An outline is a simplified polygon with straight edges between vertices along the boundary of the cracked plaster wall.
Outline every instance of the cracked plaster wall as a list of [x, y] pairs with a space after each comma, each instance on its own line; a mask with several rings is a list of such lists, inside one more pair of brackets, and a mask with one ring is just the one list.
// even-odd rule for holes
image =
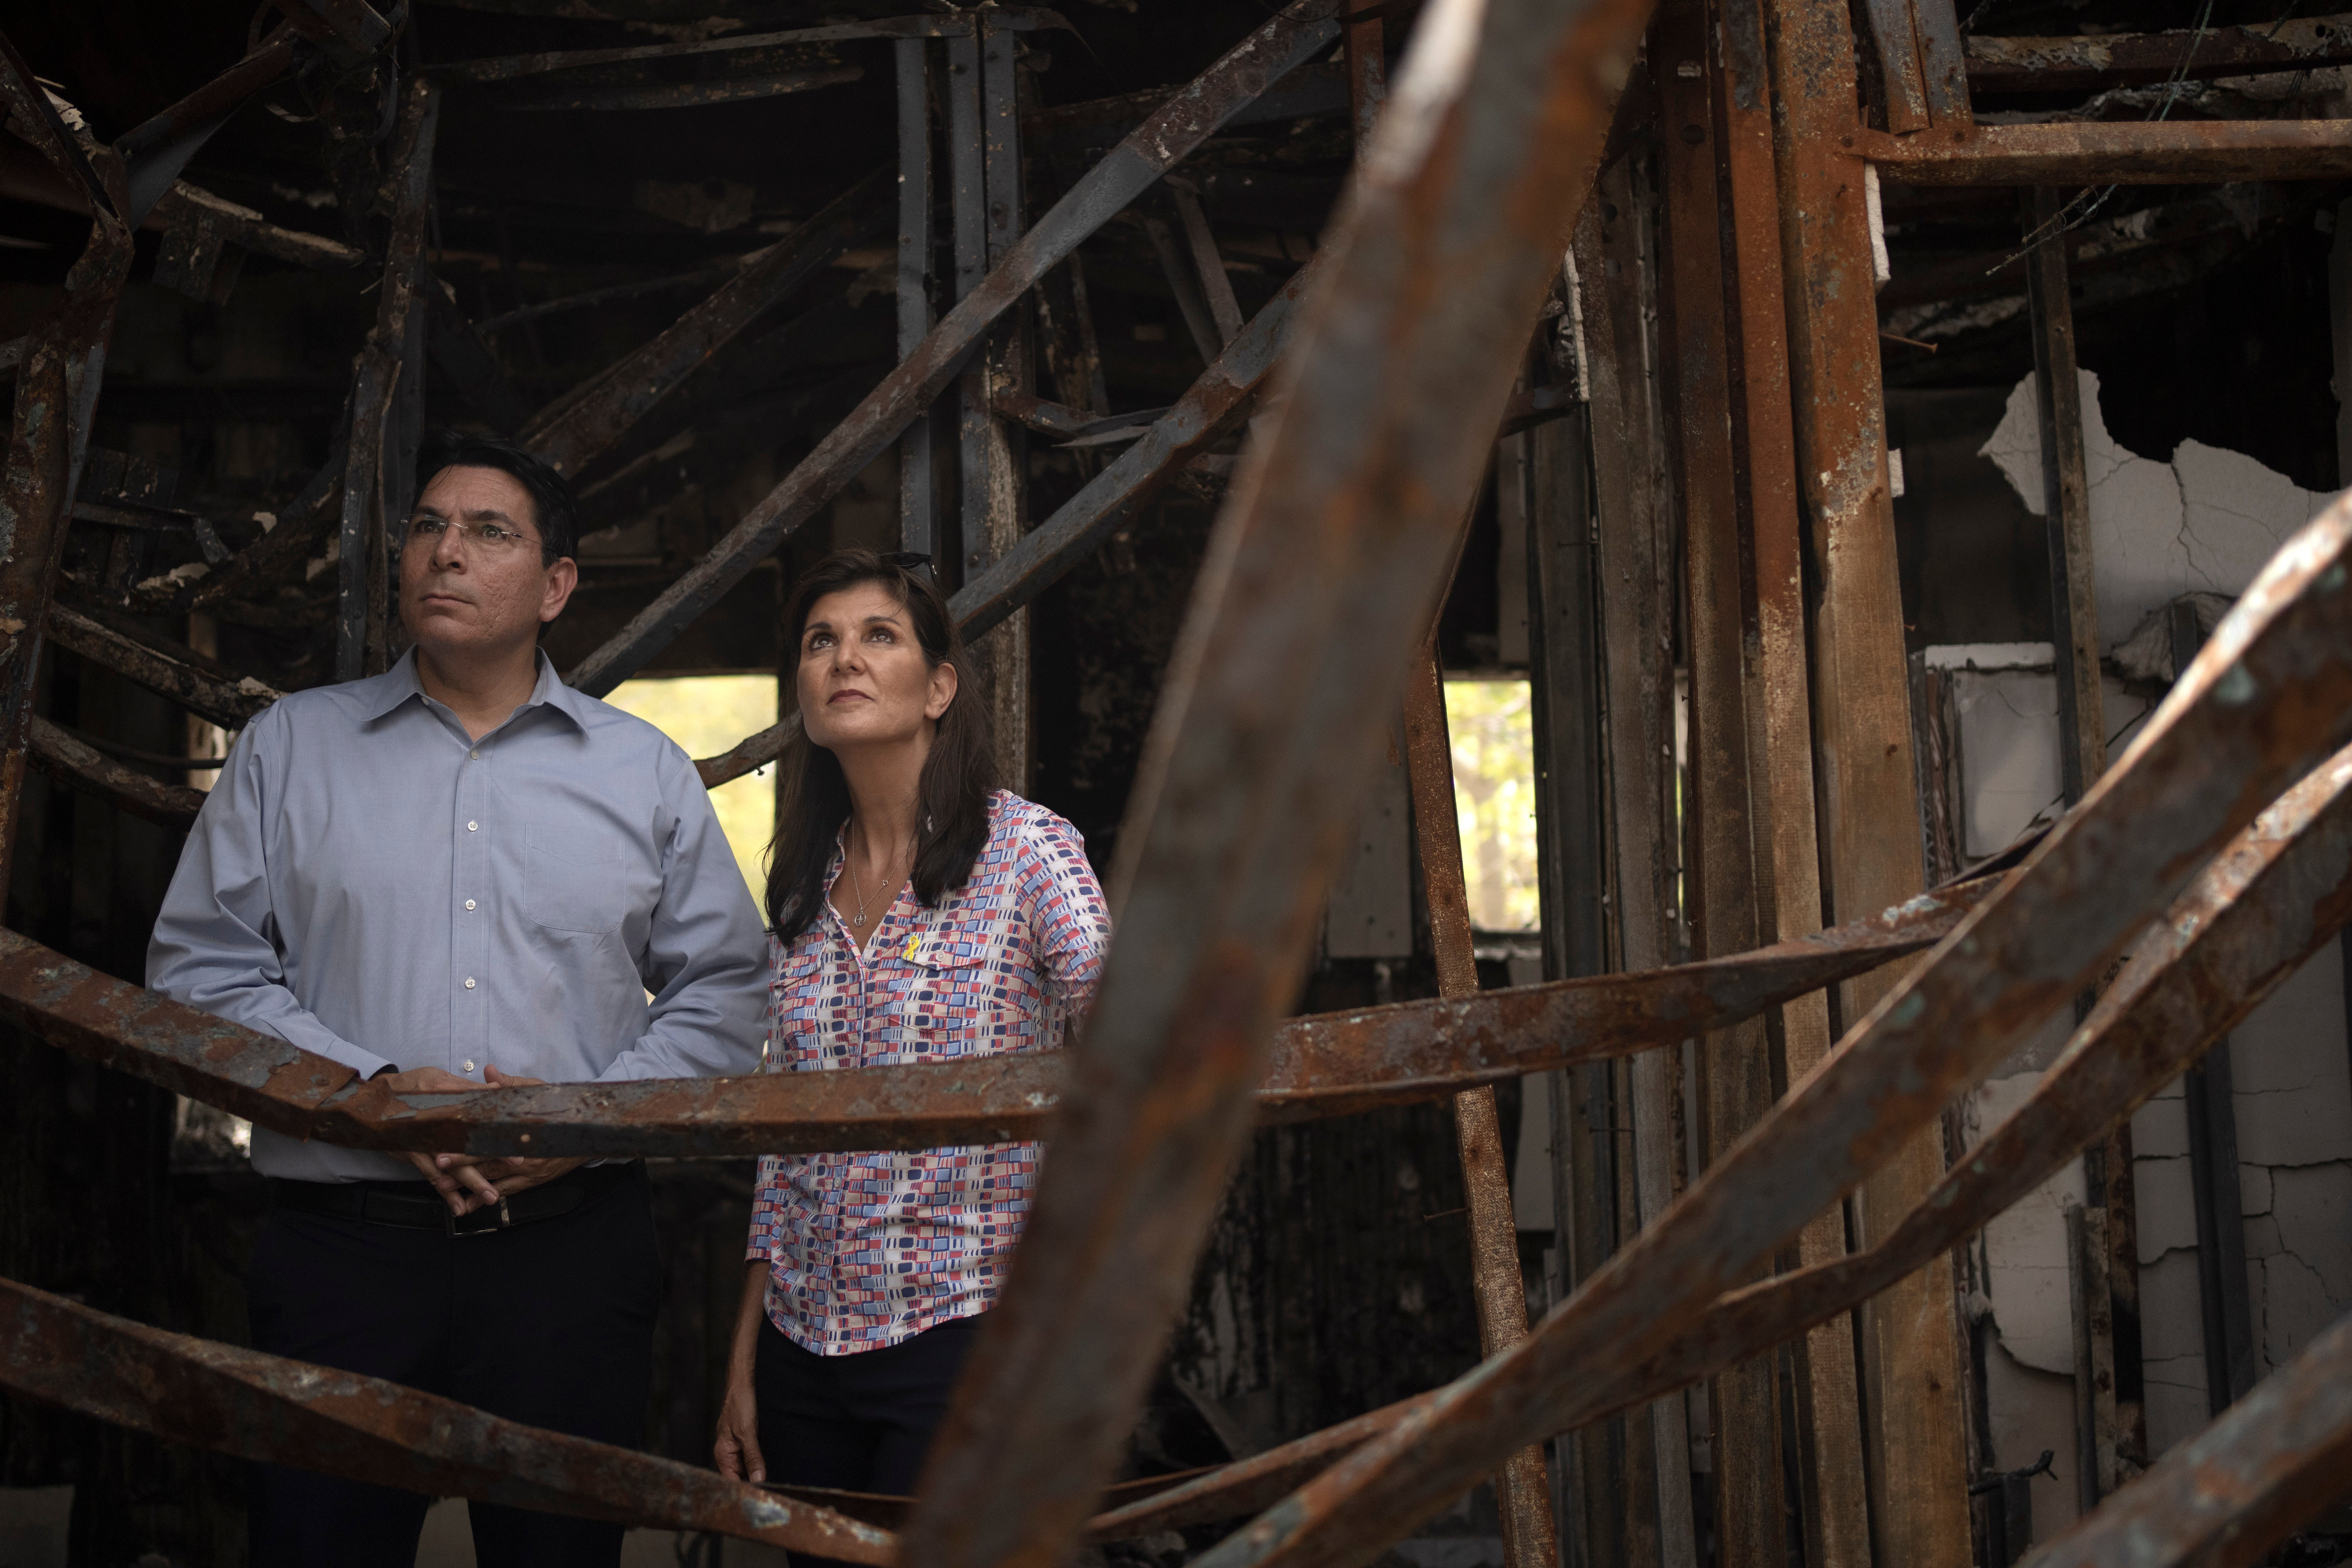
[[[2099, 377], [2088, 370], [2080, 372], [2095, 595], [2102, 646], [2111, 647], [2128, 637], [2149, 614], [2178, 595], [2193, 590], [2239, 594], [2293, 532], [2333, 498], [2304, 489], [2252, 458], [2190, 439], [2179, 444], [2168, 463], [2130, 453], [2110, 437], [2098, 405]], [[1999, 467], [2033, 515], [2045, 516], [2037, 395], [2032, 376], [2013, 387], [2000, 424], [1979, 451]]]
[[[2341, 944], [2329, 943], [2232, 1033], [2231, 1049], [2249, 1284], [2260, 1373], [2267, 1374], [2352, 1307], [2352, 1055]], [[2246, 457], [2189, 440], [2162, 463], [2116, 447], [2098, 413], [2098, 377], [2085, 371], [2082, 382], [2101, 642], [2111, 648], [2169, 600], [2188, 591], [2240, 592], [2284, 541], [2327, 500]], [[2063, 1211], [2084, 1199], [2084, 1174], [2075, 1160], [1985, 1230], [1983, 1286], [1999, 1340], [1988, 1373], [1989, 1414], [2001, 1465], [2028, 1465], [2042, 1447], [2070, 1458], [2074, 1357]], [[2176, 1082], [2133, 1117], [2146, 1398], [2152, 1455], [2194, 1435], [2208, 1420], [2195, 1221], [2184, 1099]], [[1929, 661], [1956, 671], [1964, 852], [1972, 858], [1995, 853], [2055, 809], [2059, 775], [2055, 691], [2047, 644], [1927, 649]], [[2036, 515], [2043, 510], [2034, 389], [2030, 377], [2011, 391], [2001, 422], [1983, 447]], [[1973, 1138], [1990, 1129], [2032, 1090], [2066, 1037], [2063, 1018], [2027, 1039], [1969, 1104]], [[2112, 752], [2147, 705], [2110, 679], [2105, 695]], [[2072, 1491], [2036, 1483], [2037, 1536], [2071, 1508]]]

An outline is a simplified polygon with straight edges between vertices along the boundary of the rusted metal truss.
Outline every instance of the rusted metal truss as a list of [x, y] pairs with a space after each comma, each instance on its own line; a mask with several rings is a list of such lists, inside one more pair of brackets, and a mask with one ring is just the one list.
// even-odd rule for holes
[[[1070, 1082], [1069, 1058], [1055, 1054], [878, 1068], [401, 1097], [336, 1062], [100, 973], [16, 933], [0, 930], [0, 1013], [65, 1049], [289, 1135], [352, 1146], [496, 1153], [678, 1155], [914, 1148], [1039, 1136], [1049, 1128]], [[1292, 1019], [1276, 1028], [1255, 1102], [1261, 1122], [1296, 1121], [1423, 1100], [1562, 1065], [1612, 1058], [1760, 1014], [1775, 1005], [1934, 944], [1991, 888], [1989, 879], [1958, 885], [1875, 918], [1731, 959]]]
[[717, 545], [609, 641], [566, 676], [572, 684], [599, 696], [625, 679], [902, 435], [909, 423], [953, 382], [992, 324], [1091, 233], [1139, 195], [1247, 102], [1338, 37], [1337, 0], [1296, 0], [1150, 116], [1072, 187], [939, 322], [903, 363]]
[[[288, 1133], [355, 1147], [550, 1155], [775, 1153], [1051, 1138], [1054, 1152], [1002, 1306], [991, 1314], [917, 1500], [860, 1505], [905, 1538], [809, 1500], [499, 1419], [414, 1390], [173, 1334], [0, 1280], [0, 1384], [170, 1439], [448, 1495], [760, 1540], [826, 1559], [961, 1568], [1055, 1563], [1079, 1544], [1259, 1515], [1202, 1560], [1206, 1568], [1336, 1568], [1364, 1562], [1485, 1476], [1504, 1472], [1514, 1563], [1548, 1557], [1538, 1443], [1743, 1363], [1891, 1289], [1985, 1223], [2157, 1090], [2352, 918], [2352, 499], [2314, 520], [2254, 584], [2128, 752], [2017, 867], [1820, 933], [1704, 963], [1481, 994], [1470, 966], [1456, 845], [1444, 888], [1444, 745], [1423, 638], [1495, 431], [1560, 411], [1510, 386], [1640, 43], [1645, 0], [1433, 0], [1339, 221], [1313, 262], [1244, 324], [1197, 197], [1171, 187], [1171, 278], [1194, 292], [1207, 373], [1064, 506], [966, 584], [952, 609], [973, 637], [1030, 603], [1172, 477], [1262, 406], [1171, 668], [1113, 881], [1119, 932], [1081, 1050], [893, 1068], [400, 1097], [339, 1065], [110, 978], [0, 931], [0, 1015], [60, 1047]], [[436, 94], [457, 85], [840, 37], [977, 37], [966, 16], [918, 16], [670, 45], [462, 62], [410, 80], [399, 99], [381, 255], [279, 229], [176, 178], [213, 127], [310, 48], [347, 67], [386, 50], [398, 26], [362, 0], [299, 0], [241, 62], [108, 151], [76, 137], [1, 39], [0, 94], [42, 159], [43, 199], [90, 215], [91, 239], [59, 310], [22, 351], [0, 521], [0, 866], [26, 765], [156, 822], [184, 826], [199, 804], [29, 712], [42, 635], [230, 728], [278, 693], [89, 606], [184, 614], [290, 576], [341, 523], [340, 669], [385, 651], [383, 549], [406, 457], [392, 437], [394, 398], [421, 369], [423, 259]], [[1480, 1220], [1482, 1365], [1454, 1383], [1208, 1473], [1105, 1489], [1236, 1152], [1248, 1129], [1455, 1094]], [[264, 538], [182, 580], [51, 601], [116, 299], [142, 220], [197, 249], [227, 240], [314, 268], [383, 263], [377, 314], [330, 460]], [[1702, 1037], [1934, 948], [1669, 1209], [1524, 1335], [1488, 1085]], [[1297, 68], [1380, 24], [1334, 0], [1297, 0], [1152, 111], [1066, 194], [734, 531], [572, 675], [597, 693], [631, 675], [920, 417], [1047, 270]], [[2116, 42], [2126, 59], [1958, 42], [1945, 5], [1864, 6], [1910, 135], [1865, 130], [1791, 155], [1823, 190], [1870, 165], [1909, 184], [2173, 183], [2352, 174], [2347, 121], [1973, 125], [1963, 84], [2138, 79], [2183, 58], [2171, 36]], [[2352, 1457], [2352, 1325], [2344, 1325], [2036, 1561], [2249, 1562], [2341, 1487]], [[1423, 677], [1415, 774], [1446, 983], [1442, 999], [1285, 1020], [1375, 741], [1364, 715], [1394, 712], [1410, 671]], [[857, 183], [639, 349], [521, 423], [524, 437], [568, 474], [590, 466], [755, 320], [898, 212], [889, 170]], [[1876, 1240], [1760, 1282], [1756, 1274], [2126, 950], [2130, 957], [2032, 1096]], [[2342, 58], [2344, 27], [2329, 19], [2222, 42], [2249, 70]], [[1114, 421], [1013, 389], [986, 408], [1054, 438], [1100, 441]], [[1749, 158], [1749, 198], [1769, 188], [1767, 107], [1717, 103]], [[791, 731], [780, 724], [698, 765], [712, 785], [774, 759]], [[1763, 14], [1734, 7], [1727, 47], [1759, 69]], [[988, 30], [1066, 25], [1051, 11], [994, 8]], [[1380, 55], [1350, 47], [1362, 124]], [[1777, 321], [1776, 288], [1749, 279], [1742, 310]]]
[[1675, 1207], [1609, 1261], [1514, 1351], [1491, 1359], [1202, 1559], [1215, 1568], [1358, 1563], [1447, 1503], [1507, 1451], [1582, 1416], [1591, 1386], [1660, 1354], [1703, 1322], [1720, 1296], [1790, 1239], [1811, 1215], [1853, 1187], [1992, 1066], [2015, 1037], [2072, 1001], [2226, 840], [2352, 734], [2352, 499], [2309, 523], [2260, 577], [2125, 757], [1989, 897], [1858, 1026], [1832, 1056], [1696, 1182]]

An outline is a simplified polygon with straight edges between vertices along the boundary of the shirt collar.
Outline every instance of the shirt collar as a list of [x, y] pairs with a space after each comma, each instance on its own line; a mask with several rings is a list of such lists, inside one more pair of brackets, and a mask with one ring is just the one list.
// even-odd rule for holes
[[[362, 719], [370, 723], [390, 713], [413, 698], [423, 700], [425, 696], [416, 670], [416, 650], [413, 645], [386, 673], [356, 684], [367, 689], [362, 699]], [[531, 696], [515, 710], [519, 713], [534, 707], [547, 706], [561, 713], [583, 731], [589, 727], [590, 709], [596, 700], [563, 683], [543, 648], [535, 650], [537, 677]]]

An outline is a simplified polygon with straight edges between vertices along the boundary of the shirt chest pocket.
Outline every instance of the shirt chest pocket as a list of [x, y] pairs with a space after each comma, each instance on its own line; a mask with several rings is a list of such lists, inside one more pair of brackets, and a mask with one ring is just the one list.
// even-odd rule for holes
[[627, 911], [629, 899], [619, 840], [593, 829], [560, 829], [534, 823], [528, 829], [523, 905], [532, 923], [553, 931], [601, 934], [616, 931]]
[[939, 947], [919, 950], [908, 963], [909, 973], [899, 1011], [911, 1053], [923, 1059], [987, 1054], [1017, 1048], [1025, 1017], [1015, 998], [1004, 994], [1001, 968], [986, 949]]

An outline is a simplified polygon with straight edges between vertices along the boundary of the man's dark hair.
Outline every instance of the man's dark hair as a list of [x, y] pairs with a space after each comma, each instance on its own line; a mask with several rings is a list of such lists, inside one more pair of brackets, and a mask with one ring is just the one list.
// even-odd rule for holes
[[562, 558], [577, 555], [578, 511], [569, 484], [556, 469], [517, 442], [495, 434], [436, 427], [425, 432], [419, 448], [415, 494], [420, 498], [434, 478], [450, 467], [476, 467], [499, 469], [515, 478], [531, 498], [535, 516], [530, 520], [541, 537], [543, 564], [551, 566]]

